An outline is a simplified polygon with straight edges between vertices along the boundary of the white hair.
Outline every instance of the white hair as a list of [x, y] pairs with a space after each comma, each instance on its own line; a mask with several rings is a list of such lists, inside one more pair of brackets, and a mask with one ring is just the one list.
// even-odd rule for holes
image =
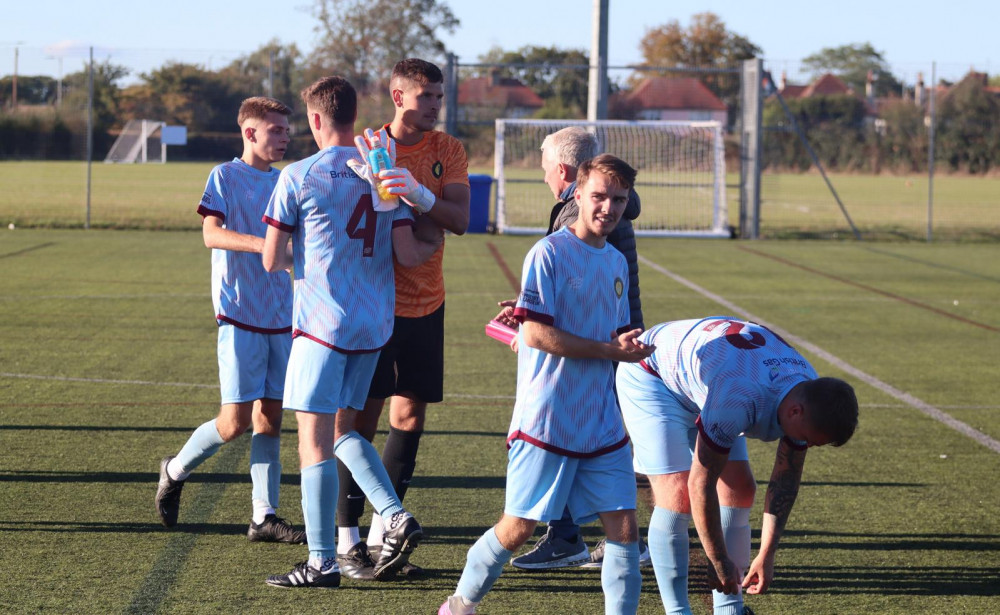
[[545, 136], [541, 146], [543, 154], [556, 162], [568, 165], [574, 168], [578, 167], [581, 163], [599, 154], [600, 146], [596, 138], [593, 134], [578, 126], [571, 126]]

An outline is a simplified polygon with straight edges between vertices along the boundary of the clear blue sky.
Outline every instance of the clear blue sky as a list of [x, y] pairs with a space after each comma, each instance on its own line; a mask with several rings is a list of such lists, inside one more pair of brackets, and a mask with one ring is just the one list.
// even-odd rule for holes
[[[620, 65], [642, 62], [638, 44], [648, 28], [676, 19], [686, 26], [693, 14], [709, 10], [719, 15], [730, 30], [747, 37], [764, 50], [764, 57], [771, 71], [787, 70], [790, 81], [800, 81], [799, 60], [826, 47], [869, 42], [884, 55], [897, 77], [911, 84], [922, 70], [928, 80], [931, 62], [937, 61], [937, 76], [956, 80], [971, 68], [992, 74], [1000, 73], [1000, 44], [996, 33], [1000, 19], [1000, 0], [935, 2], [910, 0], [903, 11], [896, 2], [872, 0], [835, 0], [828, 4], [797, 1], [695, 0], [674, 3], [654, 0], [610, 0], [609, 29], [609, 64]], [[167, 2], [108, 0], [0, 0], [0, 76], [14, 71], [14, 49], [18, 46], [18, 73], [58, 75], [60, 54], [65, 74], [81, 69], [88, 46], [95, 46], [95, 58], [130, 67], [135, 74], [155, 68], [169, 60], [189, 62], [217, 68], [275, 38], [308, 51], [316, 44], [315, 20], [310, 13], [311, 0], [293, 0], [288, 3], [260, 0], [171, 0]], [[592, 0], [506, 0], [488, 5], [480, 0], [446, 0], [462, 24], [456, 34], [441, 37], [463, 62], [472, 62], [494, 45], [510, 50], [529, 45], [590, 49]]]

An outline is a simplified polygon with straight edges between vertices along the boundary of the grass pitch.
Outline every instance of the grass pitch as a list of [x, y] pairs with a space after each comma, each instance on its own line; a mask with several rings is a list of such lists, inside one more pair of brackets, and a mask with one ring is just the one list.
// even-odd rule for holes
[[[159, 458], [177, 451], [195, 427], [217, 413], [216, 332], [209, 293], [209, 254], [195, 232], [0, 230], [0, 484], [0, 569], [4, 570], [0, 612], [146, 613], [297, 612], [432, 613], [455, 586], [468, 548], [497, 518], [503, 506], [506, 431], [515, 389], [515, 360], [509, 350], [483, 334], [483, 324], [496, 313], [496, 301], [514, 296], [503, 266], [517, 275], [532, 238], [481, 236], [449, 237], [446, 250], [447, 311], [446, 400], [430, 409], [415, 477], [406, 501], [429, 534], [413, 558], [432, 573], [422, 581], [379, 584], [346, 581], [339, 591], [285, 591], [265, 586], [262, 579], [305, 558], [305, 547], [250, 544], [243, 538], [250, 514], [247, 437], [226, 445], [192, 476], [184, 492], [179, 526], [168, 531], [159, 525], [153, 507]], [[949, 244], [640, 240], [641, 284], [646, 323], [721, 313], [751, 314], [811, 344], [805, 354], [821, 374], [843, 377], [856, 386], [862, 406], [860, 430], [845, 447], [810, 450], [802, 488], [778, 554], [776, 582], [767, 594], [747, 598], [758, 615], [987, 613], [1000, 601], [1000, 455], [996, 371], [1000, 358], [1000, 261], [994, 244]], [[484, 613], [601, 613], [599, 574], [581, 569], [528, 573], [508, 568], [480, 609]], [[282, 514], [301, 524], [294, 415], [284, 423]], [[750, 456], [761, 490], [751, 520], [756, 548], [763, 496], [775, 445], [750, 441]], [[646, 569], [640, 608], [643, 614], [662, 613], [651, 570]], [[695, 613], [711, 613], [697, 566], [691, 582]], [[200, 184], [182, 206], [184, 220], [191, 218]], [[961, 422], [976, 438], [941, 423], [941, 418]], [[591, 546], [599, 531], [585, 527]], [[638, 513], [644, 529], [650, 512]]]
[[[830, 176], [850, 218], [866, 239], [899, 240], [926, 240], [929, 217], [934, 240], [1000, 241], [1000, 208], [995, 206], [1000, 187], [999, 177], [939, 176], [935, 178], [933, 206], [928, 208], [929, 185], [926, 176], [881, 176], [840, 174]], [[123, 165], [98, 163], [91, 165], [89, 181], [91, 186], [89, 223], [91, 228], [186, 230], [200, 229], [200, 218], [195, 212], [213, 163], [183, 163]], [[22, 162], [0, 162], [0, 229], [12, 223], [17, 227], [83, 228], [87, 221], [88, 166], [83, 162]], [[847, 219], [819, 174], [766, 173], [762, 176], [760, 233], [767, 238], [849, 238], [853, 236]], [[510, 185], [511, 201], [543, 204], [509, 220], [510, 224], [547, 227], [551, 194], [542, 182], [541, 169], [509, 169], [510, 176], [531, 182]], [[638, 221], [668, 220], [675, 225], [685, 223], [675, 204], [677, 193], [661, 188], [640, 186], [644, 214]], [[739, 176], [730, 172], [726, 194], [729, 226], [740, 228]], [[495, 221], [495, 195], [489, 203], [489, 219]], [[697, 225], [709, 224], [711, 212], [705, 212], [706, 219], [698, 218]], [[476, 168], [469, 171], [493, 175], [493, 169]]]

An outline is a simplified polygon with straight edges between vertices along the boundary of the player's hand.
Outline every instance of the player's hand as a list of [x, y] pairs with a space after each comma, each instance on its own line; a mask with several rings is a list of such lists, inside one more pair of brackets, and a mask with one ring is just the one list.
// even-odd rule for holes
[[394, 168], [378, 173], [382, 188], [392, 195], [403, 198], [406, 202], [423, 214], [429, 212], [436, 202], [436, 196], [428, 188], [417, 182], [408, 169], [402, 168]]
[[618, 334], [612, 331], [611, 354], [611, 359], [615, 361], [635, 363], [647, 358], [654, 352], [656, 347], [654, 345], [646, 344], [637, 339], [643, 333], [642, 329], [637, 328], [618, 335]]
[[[514, 317], [514, 308], [516, 305], [516, 300], [505, 300], [497, 302], [501, 308], [500, 312], [492, 319], [501, 323], [515, 330], [519, 329], [520, 323]], [[514, 353], [518, 352], [518, 338], [515, 336], [508, 345]]]
[[725, 594], [736, 594], [739, 592], [740, 582], [738, 575], [738, 570], [735, 565], [728, 557], [724, 559], [716, 562], [709, 561], [707, 565], [708, 584], [710, 589], [719, 591]]
[[774, 576], [774, 563], [773, 558], [768, 558], [763, 554], [759, 554], [751, 564], [743, 581], [742, 586], [746, 591], [747, 594], [762, 594], [769, 588]]
[[519, 322], [514, 317], [514, 308], [516, 305], [516, 300], [504, 300], [497, 303], [501, 308], [500, 312], [493, 319], [513, 329], [517, 330], [519, 327]]
[[386, 148], [391, 163], [394, 167], [396, 160], [396, 145], [395, 140], [389, 137], [385, 128], [380, 129], [377, 133], [366, 127], [362, 135], [355, 136], [354, 140], [356, 147], [361, 155], [366, 164], [369, 159], [369, 154], [371, 150], [370, 143], [373, 142], [375, 135], [377, 134], [382, 145]]

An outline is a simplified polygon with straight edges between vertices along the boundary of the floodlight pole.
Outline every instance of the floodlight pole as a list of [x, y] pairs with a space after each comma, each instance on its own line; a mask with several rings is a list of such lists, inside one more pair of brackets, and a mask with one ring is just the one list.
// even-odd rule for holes
[[936, 62], [932, 62], [931, 75], [931, 88], [929, 102], [929, 131], [928, 136], [929, 140], [928, 153], [928, 191], [927, 220], [926, 239], [928, 243], [932, 241], [933, 188], [934, 184], [935, 158], [935, 116], [936, 110], [935, 106], [936, 96]]
[[18, 69], [18, 64], [19, 50], [17, 44], [14, 47], [14, 67], [12, 79], [12, 101], [11, 105], [13, 110], [17, 108], [17, 91]]
[[275, 53], [273, 48], [269, 50], [268, 77], [268, 96], [272, 98], [274, 97], [274, 57]]
[[93, 73], [94, 66], [93, 61], [93, 47], [90, 47], [89, 57], [88, 78], [88, 96], [87, 129], [87, 180], [85, 229], [90, 229], [91, 207], [91, 171], [93, 155], [93, 98], [94, 94]]
[[608, 84], [607, 70], [608, 60], [608, 14], [609, 0], [593, 0], [593, 16], [592, 39], [590, 58], [588, 93], [588, 103], [587, 120], [594, 121], [607, 118], [607, 106]]

